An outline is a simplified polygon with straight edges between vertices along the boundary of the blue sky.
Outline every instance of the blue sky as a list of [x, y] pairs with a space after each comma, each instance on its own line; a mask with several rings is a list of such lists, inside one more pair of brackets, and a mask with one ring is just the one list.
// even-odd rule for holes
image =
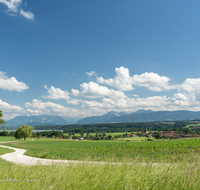
[[4, 119], [8, 120], [20, 115], [59, 115], [69, 119], [76, 119], [94, 115], [101, 115], [111, 111], [122, 111], [131, 112], [141, 109], [151, 109], [155, 111], [166, 110], [187, 110], [200, 111], [200, 79], [199, 68], [200, 56], [199, 52], [200, 40], [200, 14], [199, 10], [200, 2], [195, 0], [191, 2], [182, 0], [172, 1], [147, 0], [135, 1], [129, 0], [125, 1], [119, 0], [83, 1], [79, 0], [75, 1], [60, 0], [59, 2], [52, 1], [8, 0], [0, 0], [0, 107], [4, 115]]

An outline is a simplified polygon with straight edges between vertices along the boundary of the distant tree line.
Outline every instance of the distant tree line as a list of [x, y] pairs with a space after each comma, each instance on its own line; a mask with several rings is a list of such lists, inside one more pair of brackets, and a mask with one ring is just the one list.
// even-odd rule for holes
[[45, 132], [41, 132], [33, 133], [33, 137], [39, 137], [43, 136], [48, 137], [58, 137], [63, 136], [63, 132], [59, 131], [43, 131]]
[[[66, 133], [70, 134], [81, 133], [79, 134], [86, 133], [106, 133], [123, 132], [127, 133], [132, 132], [137, 132], [144, 131], [148, 130], [149, 132], [156, 131], [175, 131], [179, 134], [179, 131], [183, 131], [187, 134], [200, 134], [200, 128], [193, 127], [187, 128], [184, 127], [192, 123], [192, 121], [167, 121], [165, 122], [150, 122], [128, 123], [119, 123], [97, 124], [92, 124], [76, 125], [78, 124], [65, 125], [35, 126], [35, 130], [51, 130], [53, 131], [45, 132], [38, 132], [32, 135], [35, 136], [44, 136], [49, 137], [56, 136], [54, 137], [63, 136], [63, 133]], [[16, 132], [10, 132], [4, 130], [4, 131], [0, 132], [0, 136], [14, 136]], [[63, 132], [59, 131], [57, 130], [63, 130]]]
[[200, 133], [200, 129], [196, 128], [190, 129], [184, 127], [191, 123], [191, 121], [179, 121], [171, 122], [167, 121], [165, 122], [149, 122], [129, 123], [119, 123], [99, 124], [91, 124], [79, 125], [75, 124], [67, 125], [44, 126], [37, 126], [36, 125], [35, 130], [63, 130], [64, 133], [82, 133], [80, 132], [87, 133], [100, 133], [107, 132], [105, 133], [120, 132], [130, 132], [134, 131], [137, 132], [142, 131], [146, 131], [146, 129], [149, 131], [173, 131], [182, 130], [182, 131], [186, 130], [190, 130], [191, 134], [195, 134], [194, 133], [198, 134]]

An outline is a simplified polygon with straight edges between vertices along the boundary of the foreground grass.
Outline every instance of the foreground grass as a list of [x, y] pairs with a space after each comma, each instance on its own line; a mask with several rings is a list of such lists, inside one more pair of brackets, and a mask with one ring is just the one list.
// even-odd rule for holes
[[52, 189], [56, 190], [69, 189], [92, 189], [96, 190], [107, 189], [111, 190], [122, 189], [139, 189], [143, 190], [148, 189], [156, 190], [182, 189], [199, 189], [200, 183], [199, 177], [200, 175], [200, 161], [189, 165], [185, 163], [181, 165], [162, 165], [152, 166], [150, 162], [146, 165], [142, 165], [137, 162], [130, 164], [126, 164], [124, 160], [121, 165], [117, 165], [105, 164], [101, 165], [85, 164], [54, 165], [48, 166], [21, 166], [2, 161], [0, 164], [1, 169], [0, 172], [0, 180], [1, 189], [12, 190], [25, 189]]
[[9, 149], [0, 147], [0, 155], [2, 155], [8, 153], [14, 152], [14, 150]]
[[[191, 151], [184, 155], [187, 157], [178, 164], [167, 164], [161, 163], [157, 165], [152, 165], [151, 161], [147, 160], [145, 164], [141, 164], [141, 156], [136, 156], [130, 164], [130, 160], [126, 158], [121, 159], [121, 164], [89, 164], [85, 163], [81, 164], [75, 164], [61, 165], [61, 164], [46, 166], [25, 166], [13, 164], [0, 159], [0, 183], [1, 189], [12, 190], [41, 189], [50, 190], [79, 189], [104, 190], [102, 189], [116, 190], [120, 189], [121, 190], [137, 189], [143, 190], [147, 189], [156, 190], [183, 189], [191, 189], [198, 190], [200, 185], [200, 159], [198, 158], [198, 154], [190, 154], [192, 149], [198, 150], [199, 144], [198, 139], [189, 139], [186, 141], [169, 141], [172, 143], [168, 148], [176, 147], [172, 150], [177, 151], [176, 145], [180, 147], [180, 154], [182, 150], [182, 146]], [[34, 147], [40, 151], [45, 149], [45, 147], [51, 150], [52, 146], [58, 148], [58, 146], [67, 146], [68, 148], [73, 145], [67, 142], [75, 143], [74, 144], [75, 151], [79, 147], [81, 142], [42, 140], [44, 141], [31, 141], [21, 142], [14, 146], [26, 147], [31, 146], [31, 150]], [[95, 153], [95, 148], [98, 148], [98, 143], [91, 142], [90, 146]], [[0, 154], [6, 153], [12, 151], [8, 149], [0, 148]], [[162, 146], [161, 144], [155, 144], [153, 147], [160, 151]], [[145, 141], [144, 144], [136, 143], [141, 148], [147, 146]], [[171, 159], [164, 158], [166, 162], [170, 163]], [[106, 142], [103, 148], [109, 147]], [[120, 147], [125, 146], [118, 142]], [[88, 144], [82, 144], [83, 148]], [[91, 147], [93, 143], [95, 147]], [[115, 144], [111, 144], [112, 148]], [[58, 149], [62, 151], [66, 149]], [[173, 156], [178, 156], [178, 153]], [[164, 144], [166, 146], [165, 141]]]
[[0, 136], [0, 142], [11, 141], [16, 141], [15, 137], [11, 136]]
[[120, 162], [125, 159], [129, 162], [133, 162], [135, 159], [139, 158], [140, 162], [145, 162], [176, 163], [184, 162], [186, 161], [191, 163], [199, 160], [200, 154], [200, 139], [195, 139], [173, 140], [163, 141], [141, 142], [129, 142], [107, 141], [76, 141], [48, 139], [42, 139], [44, 140], [23, 141], [5, 144], [6, 145], [25, 149], [27, 150], [26, 155], [43, 158], [54, 159], [76, 160], [89, 161], [101, 161], [116, 162]]

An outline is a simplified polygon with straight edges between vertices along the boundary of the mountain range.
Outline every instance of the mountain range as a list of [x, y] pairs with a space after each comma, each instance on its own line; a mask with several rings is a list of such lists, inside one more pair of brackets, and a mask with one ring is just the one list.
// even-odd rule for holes
[[187, 120], [200, 119], [200, 112], [196, 112], [184, 110], [174, 111], [159, 111], [155, 112], [151, 110], [138, 110], [138, 111], [128, 114], [123, 112], [122, 114], [117, 114], [117, 112], [110, 112], [102, 116], [99, 116], [87, 117], [76, 122], [78, 123], [75, 124], [83, 124], [102, 123], [119, 123], [124, 122], [122, 123], [129, 122], [140, 122], [159, 121], [169, 121]]
[[15, 127], [20, 126], [24, 124], [30, 125], [30, 126], [47, 125], [65, 125], [69, 124], [69, 122], [63, 118], [59, 116], [47, 115], [41, 115], [39, 116], [18, 116], [13, 119], [7, 121], [7, 127]]
[[[196, 112], [184, 110], [174, 111], [155, 111], [157, 112], [150, 110], [139, 110], [137, 111], [132, 113], [118, 112], [111, 111], [106, 114], [99, 116], [86, 117], [77, 121], [76, 124], [86, 124], [107, 123], [117, 123], [136, 122], [140, 122], [161, 121], [172, 121], [185, 120], [189, 120], [200, 119], [200, 112]], [[22, 125], [25, 124], [32, 126], [47, 125], [64, 125], [73, 124], [62, 117], [58, 116], [46, 115], [42, 115], [40, 116], [18, 116], [11, 120], [7, 121], [7, 127], [17, 127]]]
[[103, 123], [108, 120], [113, 119], [117, 117], [120, 117], [128, 114], [124, 112], [117, 113], [119, 112], [110, 111], [112, 112], [108, 112], [108, 113], [101, 116], [97, 116], [87, 117], [80, 120], [75, 123], [78, 124], [86, 124], [99, 123]]

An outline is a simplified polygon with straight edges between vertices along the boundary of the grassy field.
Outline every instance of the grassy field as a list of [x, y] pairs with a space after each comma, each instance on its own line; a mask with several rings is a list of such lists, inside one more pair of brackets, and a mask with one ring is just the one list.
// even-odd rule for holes
[[[70, 189], [74, 190], [78, 189], [83, 190], [87, 189], [96, 190], [105, 190], [103, 189], [112, 190], [132, 190], [130, 189], [139, 190], [158, 190], [181, 189], [191, 189], [198, 190], [200, 185], [199, 175], [200, 177], [200, 160], [196, 156], [194, 161], [189, 163], [187, 159], [178, 164], [177, 163], [152, 165], [151, 160], [146, 160], [146, 164], [141, 164], [140, 157], [136, 157], [130, 164], [128, 157], [124, 157], [120, 164], [89, 164], [85, 163], [81, 164], [57, 165], [43, 166], [40, 165], [36, 166], [25, 166], [17, 165], [1, 160], [0, 163], [0, 181], [1, 189], [12, 190], [30, 189], [53, 190], [61, 190]], [[52, 149], [66, 146], [75, 148], [77, 150], [78, 147], [87, 147], [88, 144], [79, 144], [84, 142], [77, 141], [53, 140], [48, 140], [22, 141], [18, 144], [12, 145], [24, 148], [30, 146], [30, 149], [34, 148], [40, 151], [47, 147], [49, 152]], [[152, 147], [157, 148], [157, 151], [161, 151], [163, 147], [167, 146], [171, 151], [178, 151], [180, 146], [180, 151], [173, 156], [177, 156], [181, 153], [183, 157], [183, 148], [188, 149], [199, 150], [199, 139], [189, 139], [184, 141], [177, 140], [172, 141], [168, 144], [164, 141], [157, 141]], [[132, 144], [139, 145], [140, 149], [134, 149], [135, 151], [143, 148], [146, 152], [147, 143], [151, 144], [153, 142], [143, 142], [129, 143], [112, 142], [109, 146], [109, 142], [88, 141], [89, 145], [93, 151], [98, 148], [98, 144], [106, 148], [117, 146], [118, 143], [122, 152]], [[6, 151], [10, 151], [9, 149], [0, 149], [0, 154]], [[189, 152], [185, 153], [190, 157], [195, 156]], [[166, 162], [170, 163], [172, 159], [166, 158]], [[153, 149], [148, 152], [149, 155]]]
[[0, 142], [11, 141], [16, 141], [16, 139], [14, 137], [10, 136], [0, 136]]
[[[123, 141], [127, 141], [127, 140], [135, 142], [133, 141], [144, 141], [148, 139], [145, 137], [131, 137], [129, 138], [119, 138], [112, 140], [115, 141], [120, 141], [118, 142]], [[151, 138], [154, 140], [156, 139]]]
[[196, 124], [190, 124], [184, 127], [187, 128], [188, 128], [192, 126], [200, 126], [200, 123]]
[[14, 152], [14, 150], [9, 149], [0, 147], [0, 155], [2, 155], [8, 153]]
[[[150, 162], [145, 165], [141, 165], [136, 162], [129, 164], [113, 165], [107, 164], [103, 165], [83, 164], [58, 165], [46, 166], [21, 166], [2, 161], [0, 164], [1, 169], [0, 171], [1, 189], [12, 190], [27, 190], [25, 189], [35, 190], [39, 189], [44, 190], [63, 190], [70, 189], [74, 190], [78, 189], [83, 190], [87, 189], [94, 190], [105, 190], [103, 189], [112, 190], [145, 190], [149, 189], [154, 190], [185, 189], [191, 189], [198, 190], [200, 185], [199, 175], [200, 177], [200, 163], [196, 162], [193, 164], [173, 165], [164, 165], [152, 166]], [[6, 181], [6, 176], [8, 176]]]
[[199, 159], [200, 153], [200, 138], [196, 139], [171, 140], [165, 141], [155, 141], [147, 142], [149, 141], [139, 142], [131, 142], [109, 141], [74, 141], [66, 140], [44, 139], [37, 140], [31, 141], [23, 141], [4, 144], [11, 146], [28, 150], [26, 154], [34, 157], [60, 159], [72, 160], [95, 161], [109, 161], [118, 162], [124, 160], [131, 162], [139, 158], [140, 162], [157, 162], [164, 163], [168, 162], [172, 163], [177, 162], [182, 162], [186, 161], [191, 163]]

